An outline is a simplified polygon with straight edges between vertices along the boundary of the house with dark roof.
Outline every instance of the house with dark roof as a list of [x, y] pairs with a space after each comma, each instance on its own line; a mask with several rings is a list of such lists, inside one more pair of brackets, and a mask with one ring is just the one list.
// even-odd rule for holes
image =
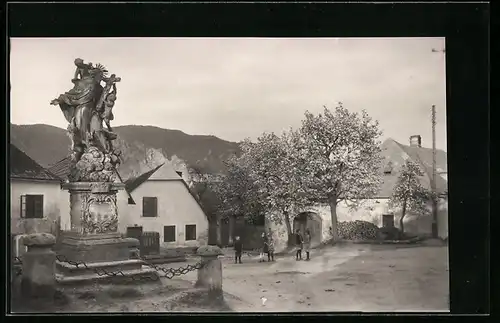
[[[421, 185], [428, 190], [432, 190], [432, 164], [433, 158], [432, 149], [423, 147], [420, 135], [410, 136], [409, 145], [402, 144], [390, 138], [384, 141], [381, 146], [382, 167], [380, 171], [383, 180], [377, 195], [370, 199], [362, 200], [360, 206], [357, 210], [350, 209], [346, 204], [341, 202], [337, 207], [337, 217], [339, 222], [360, 220], [372, 222], [380, 227], [390, 222], [398, 227], [402, 212], [398, 209], [390, 209], [388, 203], [404, 164], [409, 159], [418, 164], [423, 173], [420, 179]], [[447, 155], [445, 151], [436, 150], [436, 192], [439, 196], [438, 207], [438, 230], [439, 238], [448, 238], [448, 202], [447, 167]], [[308, 209], [306, 213], [313, 216], [308, 216], [304, 227], [309, 227], [318, 237], [312, 236], [313, 240], [324, 241], [330, 237], [331, 218], [329, 205], [318, 205]], [[431, 235], [432, 229], [432, 216], [407, 213], [404, 219], [405, 232], [421, 236]], [[270, 223], [266, 225], [273, 227], [276, 232], [277, 236], [286, 236], [285, 227]], [[294, 231], [298, 224], [294, 221], [293, 225]], [[431, 210], [431, 204], [428, 209]]]
[[125, 181], [126, 194], [119, 194], [118, 200], [119, 206], [119, 230], [124, 233], [136, 230], [144, 232], [158, 232], [160, 236], [160, 243], [163, 248], [183, 246], [193, 247], [207, 244], [209, 226], [207, 217], [203, 209], [185, 181], [182, 177], [182, 173], [175, 171], [171, 164], [164, 163], [136, 177], [132, 177]]
[[[419, 165], [423, 175], [419, 179], [421, 184], [425, 189], [432, 190], [432, 162], [433, 158], [432, 149], [423, 147], [420, 135], [410, 136], [409, 145], [402, 144], [391, 138], [384, 141], [381, 146], [381, 154], [383, 161], [381, 173], [382, 183], [379, 192], [374, 198], [365, 200], [358, 210], [351, 210], [344, 204], [339, 205], [337, 212], [339, 221], [345, 221], [362, 220], [369, 221], [379, 226], [394, 224], [398, 228], [402, 211], [398, 209], [390, 209], [388, 203], [394, 189], [403, 166], [408, 159]], [[447, 153], [442, 150], [436, 150], [436, 192], [440, 197], [438, 203], [438, 229], [440, 238], [446, 238], [448, 234], [448, 221], [447, 198], [448, 191], [447, 178]], [[432, 231], [432, 215], [408, 214], [404, 217], [405, 232], [422, 236], [430, 235]], [[431, 204], [428, 209], [431, 210]]]
[[11, 234], [14, 235], [36, 233], [41, 232], [56, 233], [58, 229], [58, 225], [60, 218], [60, 210], [59, 203], [61, 190], [60, 185], [61, 181], [59, 177], [44, 168], [22, 151], [14, 145], [10, 144], [9, 154], [11, 213]]
[[[352, 219], [367, 220], [380, 226], [393, 224], [399, 228], [399, 220], [403, 210], [390, 208], [388, 203], [406, 160], [410, 160], [419, 165], [423, 175], [419, 178], [421, 186], [432, 192], [432, 183], [433, 173], [432, 169], [433, 157], [432, 149], [422, 146], [421, 135], [410, 136], [409, 145], [402, 144], [390, 138], [384, 141], [381, 147], [381, 154], [383, 158], [382, 183], [379, 192], [375, 198], [366, 201], [358, 211], [350, 211], [345, 205], [339, 208], [339, 221], [345, 221]], [[448, 236], [448, 201], [447, 164], [447, 155], [445, 151], [436, 149], [436, 165], [435, 190], [439, 197], [438, 202], [438, 236], [444, 239]], [[432, 207], [429, 203], [429, 214], [425, 215], [408, 213], [404, 218], [405, 232], [416, 235], [425, 236], [432, 235]]]

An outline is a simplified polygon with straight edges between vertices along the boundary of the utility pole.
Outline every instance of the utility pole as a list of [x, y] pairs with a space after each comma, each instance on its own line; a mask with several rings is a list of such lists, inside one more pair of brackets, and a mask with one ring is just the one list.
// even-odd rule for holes
[[438, 221], [437, 212], [437, 204], [436, 181], [436, 134], [435, 130], [436, 126], [436, 114], [435, 105], [432, 105], [432, 114], [431, 118], [432, 122], [432, 177], [431, 181], [432, 197], [432, 234], [433, 238], [438, 238], [438, 226], [437, 219]]
[[[436, 114], [435, 105], [432, 105], [432, 113], [431, 117], [432, 127], [432, 177], [431, 181], [432, 197], [432, 238], [438, 238], [438, 202], [436, 188], [436, 134], [435, 130], [436, 126]], [[444, 53], [447, 51], [444, 49], [437, 49], [433, 48], [432, 51], [434, 53]]]

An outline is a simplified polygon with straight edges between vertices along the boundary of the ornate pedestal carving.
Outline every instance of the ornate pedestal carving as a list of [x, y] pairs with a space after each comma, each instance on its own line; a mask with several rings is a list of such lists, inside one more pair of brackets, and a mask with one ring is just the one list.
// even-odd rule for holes
[[122, 238], [118, 230], [118, 212], [116, 200], [118, 191], [124, 188], [124, 184], [101, 182], [72, 182], [63, 184], [63, 189], [69, 190], [70, 198], [71, 231], [64, 233], [58, 254], [71, 261], [80, 262], [85, 262], [89, 268], [76, 268], [63, 262], [57, 262], [61, 281], [61, 275], [72, 281], [83, 276], [92, 277], [95, 268], [105, 268], [109, 271], [120, 270], [124, 272], [129, 271], [136, 273], [143, 272], [142, 261], [130, 258], [132, 251], [136, 250], [139, 244], [138, 239], [128, 238]]

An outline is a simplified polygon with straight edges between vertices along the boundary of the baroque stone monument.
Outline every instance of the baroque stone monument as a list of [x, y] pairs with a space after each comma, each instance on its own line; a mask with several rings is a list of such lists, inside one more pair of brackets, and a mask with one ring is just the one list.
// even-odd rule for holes
[[69, 124], [67, 129], [71, 142], [71, 165], [67, 183], [63, 183], [63, 189], [69, 190], [71, 226], [71, 230], [64, 233], [59, 253], [68, 260], [76, 262], [85, 262], [88, 266], [75, 269], [75, 266], [63, 261], [57, 261], [59, 271], [58, 280], [63, 281], [98, 278], [95, 269], [104, 269], [108, 272], [118, 270], [130, 275], [141, 274], [152, 271], [142, 266], [142, 260], [131, 259], [131, 253], [136, 250], [139, 243], [137, 239], [122, 238], [118, 230], [118, 222], [117, 191], [124, 189], [124, 184], [116, 181], [117, 169], [120, 162], [120, 151], [113, 147], [113, 142], [117, 137], [109, 124], [114, 118], [112, 110], [117, 98], [117, 83], [122, 80], [114, 74], [108, 77], [108, 72], [103, 65], [85, 64], [82, 59], [75, 59], [76, 70], [72, 80], [73, 88], [52, 101], [50, 105], [58, 105]]

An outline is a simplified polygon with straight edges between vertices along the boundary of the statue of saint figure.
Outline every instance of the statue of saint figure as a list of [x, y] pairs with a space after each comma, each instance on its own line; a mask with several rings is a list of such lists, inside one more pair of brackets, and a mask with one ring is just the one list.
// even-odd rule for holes
[[[110, 122], [113, 118], [112, 109], [117, 96], [116, 83], [120, 81], [114, 74], [107, 78], [108, 71], [100, 63], [95, 66], [91, 63], [85, 64], [82, 59], [77, 58], [74, 62], [76, 66], [74, 77], [72, 81], [74, 85], [72, 89], [51, 101], [51, 105], [59, 105], [68, 123], [68, 132], [71, 139], [74, 162], [78, 162], [83, 154], [91, 147], [98, 148], [103, 154], [113, 154], [112, 140], [117, 138], [116, 134], [111, 130]], [[103, 120], [108, 128], [106, 130], [103, 126]], [[104, 82], [104, 86], [100, 84]]]

